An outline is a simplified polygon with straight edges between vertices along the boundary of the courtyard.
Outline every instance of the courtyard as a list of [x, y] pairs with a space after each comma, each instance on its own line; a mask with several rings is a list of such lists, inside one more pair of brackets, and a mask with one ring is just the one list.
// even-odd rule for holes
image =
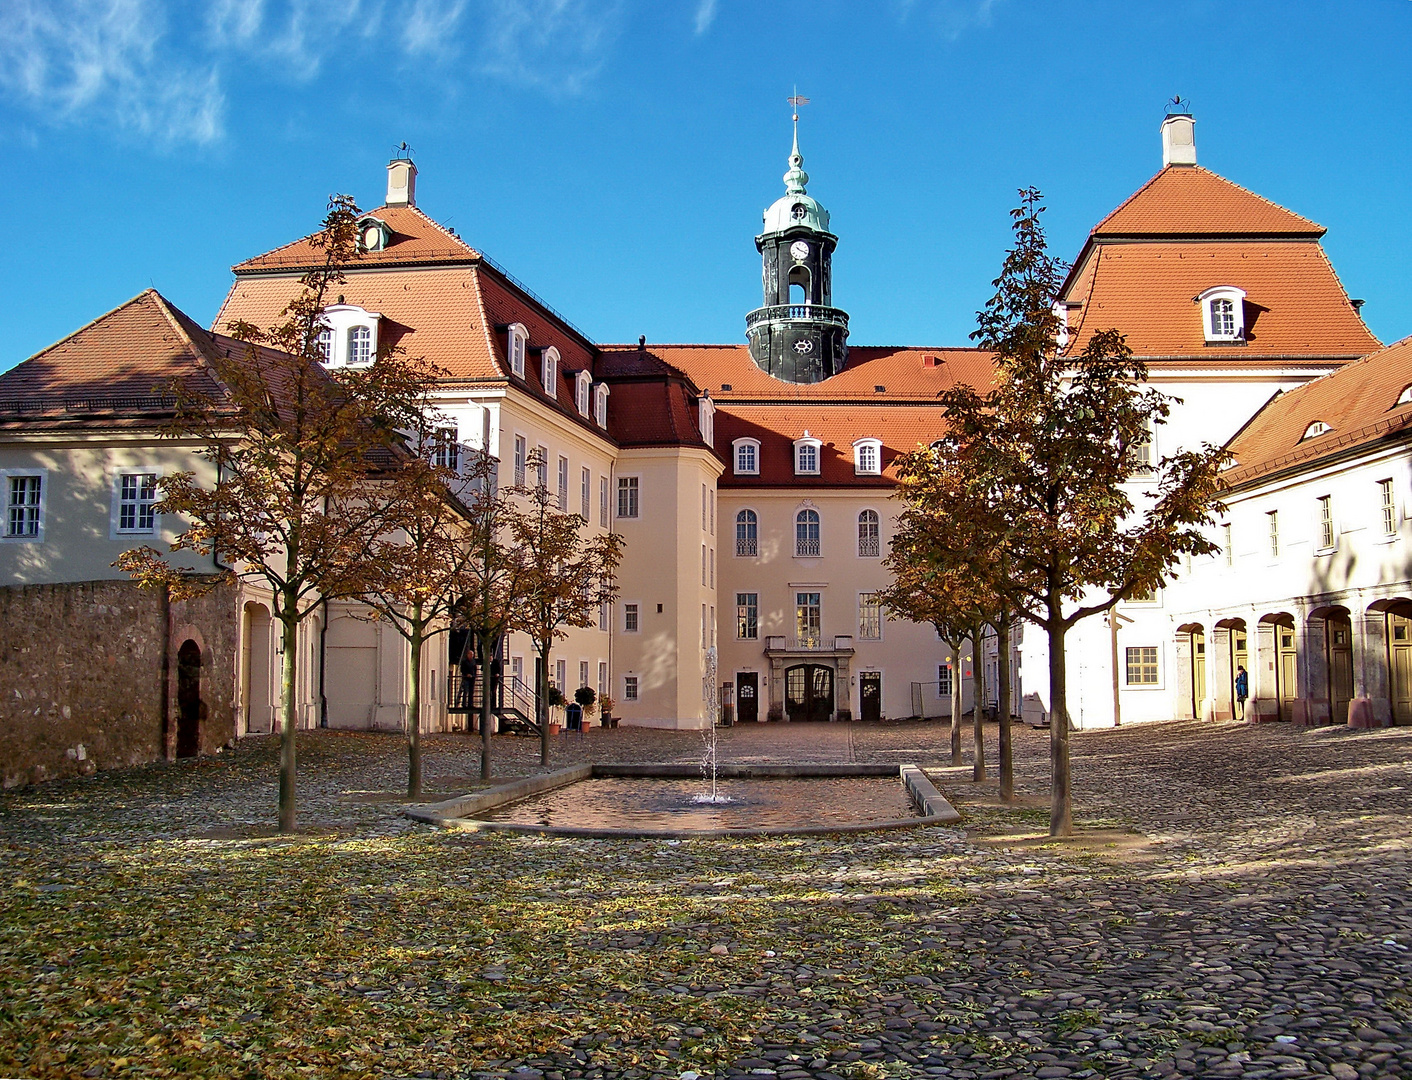
[[[851, 836], [733, 840], [580, 840], [440, 831], [404, 817], [405, 756], [399, 736], [323, 733], [300, 737], [300, 836], [274, 836], [277, 742], [255, 737], [215, 756], [7, 792], [0, 803], [0, 1075], [35, 1077], [219, 1076], [522, 1077], [803, 1077], [1398, 1076], [1412, 1075], [1411, 729], [1346, 730], [1179, 722], [1073, 735], [1077, 839], [1047, 840], [1048, 733], [1016, 730], [1017, 803], [998, 802], [993, 725], [988, 726], [989, 783], [945, 766], [946, 729], [935, 723], [764, 726], [721, 731], [721, 759], [919, 762], [966, 818], [960, 825]], [[556, 765], [577, 761], [690, 761], [702, 756], [701, 734], [620, 729], [555, 740]], [[478, 744], [463, 736], [430, 736], [426, 748], [428, 801], [477, 788]], [[496, 772], [506, 778], [536, 771], [536, 741], [497, 737]]]

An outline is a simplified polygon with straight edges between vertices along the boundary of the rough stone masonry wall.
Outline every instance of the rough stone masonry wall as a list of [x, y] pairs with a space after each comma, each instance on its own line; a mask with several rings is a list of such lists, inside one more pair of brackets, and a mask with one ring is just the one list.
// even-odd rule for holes
[[232, 590], [223, 587], [196, 600], [169, 604], [163, 593], [120, 580], [0, 588], [0, 782], [7, 788], [57, 777], [140, 764], [171, 756], [175, 752], [176, 706], [176, 653], [183, 639], [194, 636], [202, 648], [201, 695], [204, 706], [200, 732], [200, 752], [209, 754], [232, 739], [237, 639]]

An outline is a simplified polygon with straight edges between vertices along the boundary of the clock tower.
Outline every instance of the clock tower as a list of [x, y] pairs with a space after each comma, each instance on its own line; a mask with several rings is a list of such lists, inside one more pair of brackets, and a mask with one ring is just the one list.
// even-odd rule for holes
[[845, 364], [848, 314], [831, 305], [831, 260], [838, 238], [829, 231], [829, 213], [805, 191], [808, 178], [798, 146], [796, 114], [794, 141], [785, 178], [786, 194], [764, 212], [764, 229], [754, 242], [762, 255], [763, 306], [746, 315], [747, 336], [753, 361], [768, 374], [787, 382], [814, 383], [836, 374]]

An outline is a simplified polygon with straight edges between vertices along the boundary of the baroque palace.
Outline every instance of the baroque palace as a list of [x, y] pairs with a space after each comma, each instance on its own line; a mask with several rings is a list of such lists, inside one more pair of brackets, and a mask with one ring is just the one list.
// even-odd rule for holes
[[[370, 364], [390, 344], [436, 363], [452, 461], [489, 450], [504, 484], [538, 481], [555, 491], [560, 507], [626, 539], [620, 600], [555, 646], [548, 679], [563, 691], [587, 685], [612, 696], [624, 724], [700, 728], [724, 697], [741, 723], [947, 715], [951, 682], [981, 663], [988, 705], [996, 699], [994, 639], [972, 656], [951, 657], [932, 628], [889, 618], [876, 601], [897, 507], [891, 499], [894, 459], [941, 432], [940, 390], [990, 381], [990, 358], [974, 348], [857, 346], [831, 288], [836, 236], [827, 210], [810, 194], [796, 135], [781, 196], [765, 210], [759, 236], [763, 294], [739, 344], [597, 344], [479, 250], [418, 207], [416, 165], [403, 156], [388, 164], [386, 200], [360, 217], [362, 255], [328, 313], [323, 346], [330, 369]], [[1096, 330], [1117, 326], [1148, 365], [1151, 385], [1182, 400], [1147, 448], [1152, 460], [1186, 444], [1229, 444], [1235, 458], [1219, 556], [1190, 563], [1164, 590], [1081, 625], [1069, 638], [1071, 720], [1082, 728], [1182, 716], [1412, 724], [1411, 342], [1380, 349], [1321, 249], [1322, 227], [1197, 165], [1193, 117], [1176, 112], [1161, 124], [1162, 169], [1090, 232], [1058, 300], [1069, 350]], [[6, 624], [39, 627], [34, 646], [0, 656], [20, 702], [1, 705], [0, 757], [6, 785], [74, 770], [213, 751], [237, 736], [272, 731], [280, 697], [270, 599], [252, 585], [182, 605], [142, 596], [109, 565], [125, 548], [170, 540], [182, 527], [152, 512], [163, 472], [193, 467], [192, 448], [160, 435], [171, 405], [151, 388], [172, 375], [198, 375], [232, 321], [273, 324], [319, 252], [304, 238], [243, 262], [210, 331], [149, 290], [0, 377], [0, 475], [5, 501], [0, 570]], [[408, 692], [403, 639], [341, 603], [305, 623], [297, 698], [305, 727], [399, 729]], [[449, 688], [460, 667], [465, 636], [453, 631], [428, 647], [423, 724], [428, 731], [465, 726]], [[1015, 636], [1015, 700], [1029, 721], [1047, 721], [1044, 638], [1023, 630]], [[132, 677], [105, 694], [60, 679], [80, 649]], [[506, 695], [528, 696], [535, 651], [518, 635], [505, 646]], [[1235, 672], [1249, 671], [1250, 702], [1235, 699]]]

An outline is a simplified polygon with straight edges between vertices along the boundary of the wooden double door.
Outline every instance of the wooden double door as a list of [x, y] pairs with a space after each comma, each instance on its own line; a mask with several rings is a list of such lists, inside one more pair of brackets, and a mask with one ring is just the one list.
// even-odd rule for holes
[[786, 690], [785, 694], [786, 718], [792, 722], [815, 721], [828, 721], [832, 719], [834, 710], [834, 672], [831, 667], [817, 664], [802, 664], [785, 669]]

